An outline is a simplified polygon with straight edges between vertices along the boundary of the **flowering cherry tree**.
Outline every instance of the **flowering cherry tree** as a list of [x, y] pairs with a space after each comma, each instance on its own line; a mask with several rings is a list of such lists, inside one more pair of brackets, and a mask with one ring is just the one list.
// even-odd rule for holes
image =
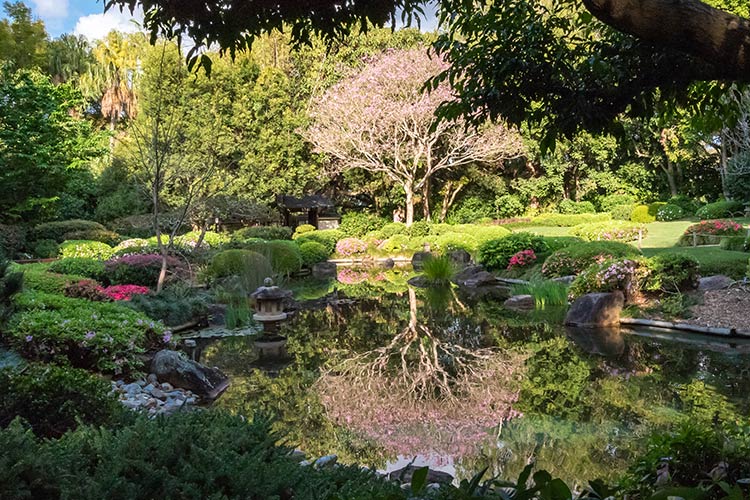
[[361, 72], [335, 85], [313, 103], [311, 111], [312, 124], [304, 133], [318, 150], [332, 157], [335, 171], [361, 169], [375, 173], [383, 173], [390, 180], [403, 188], [405, 196], [406, 224], [410, 226], [414, 219], [415, 194], [422, 191], [428, 194], [430, 180], [436, 172], [477, 163], [496, 163], [518, 155], [522, 147], [520, 136], [502, 124], [491, 124], [478, 128], [467, 127], [463, 120], [449, 121], [436, 119], [435, 112], [440, 103], [453, 98], [448, 84], [442, 84], [428, 93], [422, 90], [427, 79], [446, 69], [446, 63], [437, 56], [430, 56], [425, 49], [389, 51], [368, 63]]

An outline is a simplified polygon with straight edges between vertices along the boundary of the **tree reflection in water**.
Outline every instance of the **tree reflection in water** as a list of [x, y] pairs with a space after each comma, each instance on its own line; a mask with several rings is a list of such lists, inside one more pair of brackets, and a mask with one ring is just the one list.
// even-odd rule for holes
[[512, 408], [518, 397], [518, 375], [523, 369], [524, 356], [491, 348], [464, 347], [456, 338], [447, 339], [442, 329], [435, 329], [418, 321], [418, 303], [415, 291], [409, 288], [409, 323], [383, 346], [351, 357], [323, 373], [315, 386], [330, 417], [376, 441], [394, 453], [408, 455], [415, 453], [458, 456], [471, 452], [482, 441], [488, 440], [492, 435], [487, 431], [520, 414]]

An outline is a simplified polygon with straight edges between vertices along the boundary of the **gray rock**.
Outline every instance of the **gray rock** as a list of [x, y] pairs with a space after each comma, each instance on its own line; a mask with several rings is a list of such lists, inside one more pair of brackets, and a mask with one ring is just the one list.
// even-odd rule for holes
[[504, 306], [511, 309], [526, 310], [530, 310], [535, 308], [536, 306], [534, 298], [532, 295], [517, 295], [511, 297], [504, 302]]
[[155, 374], [151, 373], [147, 376], [147, 382], [152, 385], [154, 386], [158, 386], [159, 382], [158, 383], [158, 379]]
[[415, 271], [420, 271], [423, 269], [423, 265], [424, 261], [432, 257], [433, 255], [430, 251], [424, 251], [422, 252], [417, 252], [413, 255], [411, 263]]
[[145, 386], [144, 385], [143, 389], [145, 392], [149, 392], [149, 393], [156, 387], [152, 384], [149, 384]]
[[624, 304], [624, 296], [619, 290], [611, 293], [593, 293], [587, 294], [577, 299], [571, 306], [567, 314], [565, 321], [565, 325], [576, 326], [606, 326], [619, 325], [620, 314]]
[[227, 306], [224, 304], [209, 304], [207, 308], [207, 312], [209, 320], [209, 326], [225, 326], [225, 321]]
[[167, 383], [162, 383], [161, 385], [161, 389], [165, 391], [173, 391], [174, 389], [174, 388], [171, 384]]
[[698, 291], [709, 291], [725, 289], [735, 281], [731, 278], [724, 275], [714, 275], [700, 278], [698, 282]]
[[163, 390], [156, 388], [154, 388], [151, 392], [151, 395], [155, 398], [160, 399], [162, 400], [167, 398], [166, 394]]
[[121, 386], [120, 388], [126, 395], [130, 396], [134, 396], [142, 391], [142, 387], [137, 383], [129, 383], [131, 384], [126, 384]]
[[336, 464], [338, 459], [337, 455], [333, 454], [331, 455], [327, 455], [319, 458], [314, 462], [314, 466], [317, 468], [333, 467]]
[[448, 254], [451, 260], [456, 268], [463, 269], [471, 264], [472, 261], [471, 256], [467, 251], [463, 250], [455, 250]]
[[473, 288], [487, 286], [497, 285], [498, 281], [495, 275], [487, 271], [480, 271], [472, 276], [472, 277], [463, 281], [460, 285], [463, 286]]
[[557, 282], [563, 283], [569, 285], [575, 280], [576, 276], [574, 275], [570, 275], [568, 276], [564, 276], [560, 277], [552, 278], [552, 281]]
[[161, 382], [166, 382], [174, 386], [189, 389], [199, 396], [209, 399], [215, 399], [229, 386], [229, 378], [216, 368], [210, 368], [189, 359], [183, 353], [169, 350], [162, 350], [157, 353], [152, 361], [151, 370]]
[[312, 272], [313, 277], [318, 280], [335, 279], [337, 275], [337, 267], [336, 263], [332, 262], [321, 262], [313, 265]]
[[[393, 481], [399, 480], [403, 483], [410, 483], [415, 472], [423, 467], [412, 465], [407, 465], [406, 467], [394, 471], [388, 474], [388, 480]], [[433, 483], [446, 484], [452, 483], [454, 479], [452, 475], [448, 473], [429, 469], [426, 480], [427, 484]]]
[[385, 260], [381, 262], [381, 267], [385, 269], [392, 269], [395, 267], [395, 263], [393, 259], [391, 258], [386, 258]]
[[419, 288], [427, 288], [430, 284], [429, 280], [425, 276], [421, 275], [417, 275], [409, 279], [407, 282], [410, 285]]

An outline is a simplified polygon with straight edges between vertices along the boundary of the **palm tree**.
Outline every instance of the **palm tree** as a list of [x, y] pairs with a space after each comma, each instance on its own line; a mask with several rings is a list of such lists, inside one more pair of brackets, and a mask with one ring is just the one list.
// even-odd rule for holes
[[93, 56], [96, 62], [82, 81], [82, 86], [87, 94], [99, 100], [101, 105], [101, 112], [104, 118], [108, 119], [111, 133], [110, 142], [110, 153], [114, 149], [117, 124], [122, 118], [133, 118], [137, 112], [136, 86], [139, 74], [140, 58], [146, 41], [143, 33], [125, 34], [115, 31], [111, 31], [104, 40], [99, 40], [93, 50]]

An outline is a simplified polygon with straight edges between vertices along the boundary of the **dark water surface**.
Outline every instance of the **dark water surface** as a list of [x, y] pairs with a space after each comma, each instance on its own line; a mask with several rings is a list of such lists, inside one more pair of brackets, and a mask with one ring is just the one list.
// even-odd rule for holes
[[201, 361], [221, 368], [232, 377], [232, 386], [216, 404], [247, 415], [260, 411], [274, 414], [287, 441], [312, 455], [337, 454], [340, 460], [391, 470], [412, 460], [466, 478], [485, 466], [505, 477], [515, 477], [529, 460], [536, 459], [538, 466], [577, 485], [598, 477], [612, 479], [621, 473], [652, 431], [668, 427], [686, 418], [747, 414], [749, 405], [750, 342], [729, 343], [719, 339], [643, 330], [639, 332], [567, 330], [561, 326], [564, 310], [518, 313], [503, 308], [500, 301], [460, 299], [453, 290], [409, 290], [399, 293], [339, 294], [338, 301], [321, 308], [296, 312], [283, 328], [288, 338], [289, 360], [259, 360], [251, 338], [228, 338], [201, 346]]

